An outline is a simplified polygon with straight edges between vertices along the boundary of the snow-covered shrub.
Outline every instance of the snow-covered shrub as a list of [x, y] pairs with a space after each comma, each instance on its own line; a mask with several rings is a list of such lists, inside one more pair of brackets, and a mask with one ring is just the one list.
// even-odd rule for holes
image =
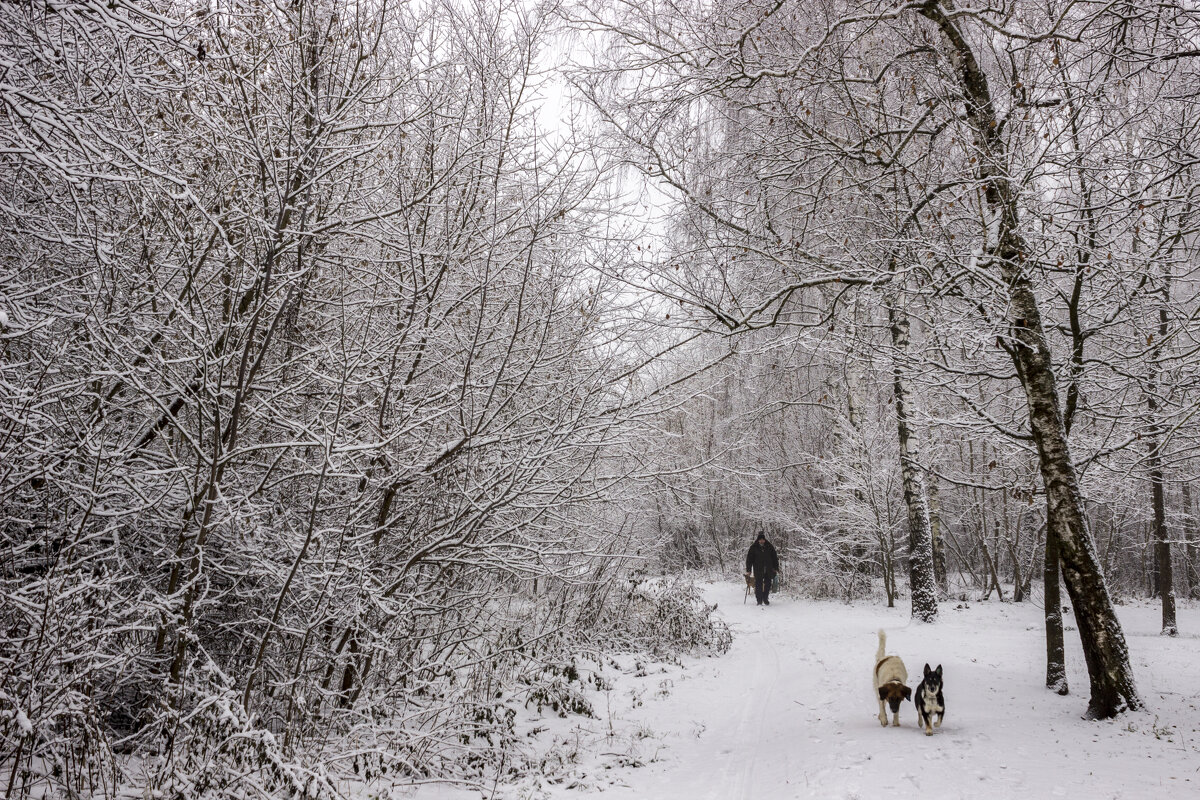
[[788, 554], [784, 576], [784, 589], [787, 593], [814, 599], [838, 599], [848, 602], [859, 599], [884, 596], [878, 580], [872, 577], [873, 564], [864, 556], [858, 556], [850, 548], [829, 549], [821, 546], [797, 548]]
[[661, 656], [682, 652], [717, 655], [727, 652], [732, 644], [732, 634], [724, 621], [713, 615], [716, 607], [705, 602], [694, 582], [684, 579], [657, 579], [645, 580], [633, 575], [629, 581], [623, 603], [613, 603], [598, 620], [596, 630], [605, 641], [629, 651], [642, 651]]
[[591, 703], [584, 695], [585, 686], [581, 680], [579, 672], [572, 662], [564, 665], [546, 665], [520, 678], [522, 683], [528, 686], [524, 703], [526, 708], [534, 704], [540, 714], [547, 708], [562, 717], [572, 714], [588, 717], [594, 717], [594, 710]]
[[147, 763], [146, 789], [164, 796], [192, 800], [232, 800], [249, 796], [285, 796], [299, 799], [336, 797], [338, 793], [321, 762], [301, 753], [288, 754], [283, 743], [257, 719], [248, 714], [228, 677], [210, 662], [199, 670], [192, 697], [180, 698], [180, 704], [190, 709], [185, 714], [168, 714], [166, 737], [173, 745], [168, 757], [150, 759]]
[[112, 702], [114, 685], [119, 685], [119, 667], [126, 663], [118, 635], [100, 625], [100, 619], [109, 619], [115, 628], [130, 621], [122, 608], [122, 598], [102, 566], [90, 568], [60, 556], [57, 569], [20, 556], [38, 550], [39, 537], [20, 537], [11, 520], [0, 535], [1, 551], [18, 557], [0, 560], [0, 765], [0, 769], [16, 797], [57, 791], [64, 794], [83, 793], [115, 781], [119, 772], [106, 722], [118, 710]]

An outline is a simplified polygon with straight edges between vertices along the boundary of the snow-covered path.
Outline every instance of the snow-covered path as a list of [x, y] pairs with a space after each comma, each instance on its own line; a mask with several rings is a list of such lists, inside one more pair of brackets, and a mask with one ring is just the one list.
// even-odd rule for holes
[[[742, 603], [740, 586], [716, 586], [708, 594], [734, 629], [734, 649], [722, 658], [688, 661], [687, 677], [675, 681], [669, 695], [617, 713], [616, 724], [634, 724], [649, 733], [643, 753], [653, 763], [613, 775], [604, 797], [652, 800], [898, 797], [931, 798], [1030, 797], [1109, 798], [1200, 797], [1200, 616], [1194, 608], [1183, 609], [1180, 622], [1187, 636], [1172, 640], [1157, 636], [1157, 609], [1151, 606], [1121, 608], [1147, 712], [1100, 724], [1081, 720], [1087, 689], [1081, 651], [1069, 630], [1071, 697], [1059, 697], [1043, 690], [1044, 648], [1040, 609], [1030, 604], [943, 603], [941, 620], [932, 626], [910, 623], [906, 610], [777, 599], [768, 609]], [[917, 729], [912, 703], [903, 705], [900, 728], [880, 727], [869, 681], [879, 626], [889, 632], [889, 651], [904, 657], [914, 689], [925, 661], [944, 664], [948, 710], [943, 727], [928, 738]], [[580, 791], [551, 787], [551, 797], [578, 797]]]
[[[906, 610], [777, 598], [768, 609], [742, 603], [742, 588], [731, 584], [709, 587], [707, 594], [734, 630], [733, 651], [719, 658], [685, 659], [683, 667], [660, 666], [619, 674], [609, 695], [594, 693], [598, 720], [566, 719], [555, 735], [555, 769], [514, 786], [498, 788], [495, 798], [561, 799], [600, 796], [614, 800], [741, 800], [745, 798], [951, 798], [1200, 798], [1200, 608], [1180, 608], [1181, 638], [1158, 637], [1158, 608], [1148, 605], [1120, 607], [1140, 689], [1150, 709], [1102, 723], [1083, 721], [1088, 686], [1075, 632], [1067, 631], [1072, 696], [1060, 697], [1043, 690], [1044, 650], [1041, 609], [1032, 604], [944, 603], [936, 625], [911, 624]], [[947, 709], [945, 724], [928, 738], [917, 729], [912, 703], [902, 706], [901, 728], [880, 727], [869, 680], [879, 627], [888, 631], [888, 651], [904, 657], [914, 689], [925, 661], [945, 666]]]

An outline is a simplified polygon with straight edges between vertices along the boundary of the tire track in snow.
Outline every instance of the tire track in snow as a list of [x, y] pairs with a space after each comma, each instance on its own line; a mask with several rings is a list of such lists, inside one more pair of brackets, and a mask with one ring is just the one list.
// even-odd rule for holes
[[759, 759], [763, 749], [764, 729], [781, 672], [779, 655], [776, 646], [759, 626], [742, 639], [752, 652], [753, 669], [750, 679], [741, 685], [747, 689], [752, 699], [744, 705], [737, 724], [734, 740], [739, 744], [740, 769], [725, 771], [725, 780], [710, 796], [723, 799], [732, 797], [738, 800], [750, 800], [754, 795], [754, 777], [758, 773]]

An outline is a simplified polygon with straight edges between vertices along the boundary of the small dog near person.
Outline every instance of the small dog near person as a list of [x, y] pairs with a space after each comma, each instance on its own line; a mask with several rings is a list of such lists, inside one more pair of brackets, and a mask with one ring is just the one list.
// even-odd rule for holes
[[885, 703], [889, 706], [893, 714], [893, 726], [900, 726], [899, 713], [900, 705], [903, 700], [911, 699], [912, 691], [907, 685], [907, 673], [904, 663], [898, 656], [885, 654], [886, 644], [886, 634], [881, 628], [878, 632], [878, 645], [873, 673], [873, 684], [879, 703], [879, 720], [882, 726], [888, 726]]
[[[924, 678], [918, 686], [914, 700], [917, 712], [918, 727], [924, 727], [926, 735], [932, 735], [934, 727], [940, 727], [944, 715], [945, 707], [943, 693], [943, 672], [941, 664], [933, 671], [927, 662], [924, 666]], [[933, 714], [937, 714], [937, 721], [931, 725]]]

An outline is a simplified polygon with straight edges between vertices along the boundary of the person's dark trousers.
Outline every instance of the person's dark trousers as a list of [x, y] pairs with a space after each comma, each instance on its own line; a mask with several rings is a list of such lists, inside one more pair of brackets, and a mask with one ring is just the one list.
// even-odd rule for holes
[[769, 596], [771, 585], [771, 579], [762, 574], [755, 574], [755, 593], [756, 601], [760, 604], [769, 603]]

